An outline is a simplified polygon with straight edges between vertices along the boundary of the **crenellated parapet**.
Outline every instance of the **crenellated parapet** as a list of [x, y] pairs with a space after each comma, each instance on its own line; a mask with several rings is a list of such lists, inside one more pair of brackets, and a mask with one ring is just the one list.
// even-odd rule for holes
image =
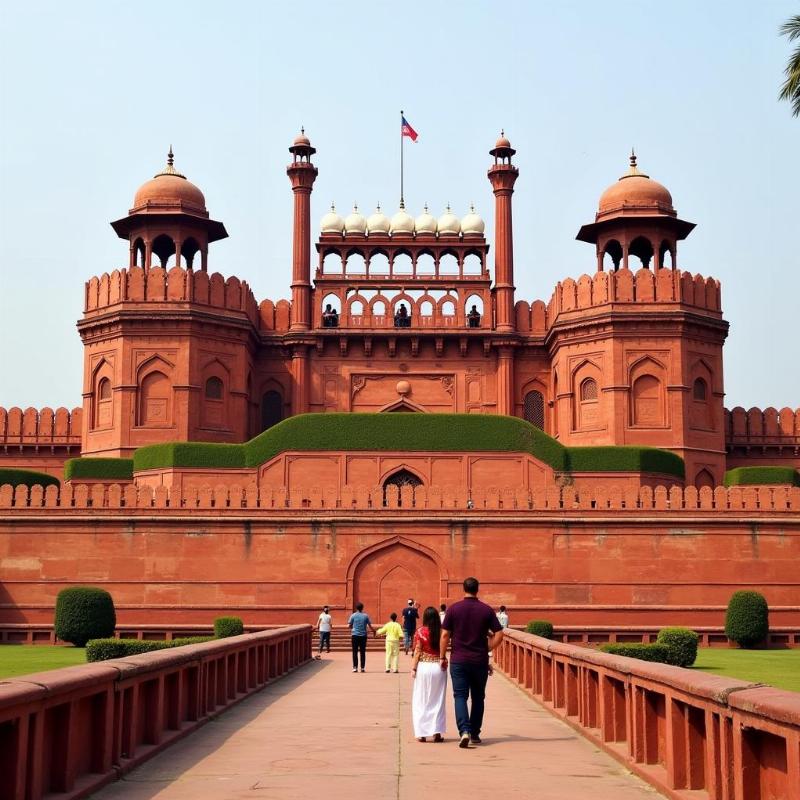
[[626, 269], [610, 272], [598, 271], [594, 276], [582, 275], [577, 281], [571, 278], [558, 283], [546, 308], [546, 319], [548, 328], [560, 313], [613, 304], [637, 304], [670, 303], [683, 305], [721, 316], [721, 288], [718, 280], [682, 271], [664, 268], [654, 271], [644, 267], [635, 272]]
[[772, 444], [800, 446], [800, 409], [794, 410], [788, 407], [778, 410], [772, 407], [764, 409], [754, 408], [746, 410], [740, 406], [725, 410], [725, 431], [726, 443], [733, 445], [763, 446]]
[[91, 278], [85, 285], [85, 312], [89, 314], [113, 307], [123, 303], [189, 303], [229, 311], [243, 312], [254, 325], [258, 325], [259, 315], [258, 306], [249, 285], [234, 276], [225, 279], [221, 274], [190, 270], [175, 266], [168, 270], [161, 267], [146, 268], [138, 267], [125, 268]]
[[81, 445], [82, 408], [76, 408], [71, 411], [62, 407], [53, 410], [47, 407], [41, 409], [29, 408], [23, 410], [18, 407], [4, 408], [0, 406], [0, 445], [48, 446], [57, 445]]

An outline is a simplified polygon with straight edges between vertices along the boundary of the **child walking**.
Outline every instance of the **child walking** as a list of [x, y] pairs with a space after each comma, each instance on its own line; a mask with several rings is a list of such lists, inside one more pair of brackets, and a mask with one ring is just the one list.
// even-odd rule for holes
[[393, 611], [390, 616], [390, 621], [376, 631], [378, 636], [386, 636], [385, 649], [385, 673], [392, 671], [397, 674], [398, 670], [399, 642], [403, 635], [403, 629], [397, 621], [397, 614]]

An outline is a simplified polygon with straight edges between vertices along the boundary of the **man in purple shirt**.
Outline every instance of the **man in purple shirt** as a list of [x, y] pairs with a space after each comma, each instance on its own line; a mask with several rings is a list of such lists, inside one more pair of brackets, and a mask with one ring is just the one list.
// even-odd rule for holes
[[[457, 725], [460, 739], [459, 747], [464, 748], [481, 743], [480, 734], [484, 713], [485, 690], [489, 672], [489, 652], [498, 646], [503, 636], [502, 627], [491, 607], [478, 599], [479, 581], [472, 576], [463, 582], [465, 597], [448, 608], [443, 621], [440, 642], [440, 663], [443, 670], [447, 668], [447, 647], [452, 642], [450, 672], [452, 681]], [[471, 696], [471, 712], [468, 706], [468, 700]]]

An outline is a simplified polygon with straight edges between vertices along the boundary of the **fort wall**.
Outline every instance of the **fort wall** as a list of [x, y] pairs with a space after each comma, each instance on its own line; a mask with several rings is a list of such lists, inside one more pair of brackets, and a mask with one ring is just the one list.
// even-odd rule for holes
[[468, 496], [462, 488], [350, 487], [341, 490], [209, 486], [172, 492], [168, 488], [80, 486], [0, 488], [0, 623], [42, 623], [51, 621], [56, 594], [65, 586], [89, 583], [107, 588], [114, 596], [121, 624], [197, 624], [223, 613], [240, 614], [249, 625], [308, 620], [327, 602], [340, 617], [361, 599], [378, 618], [402, 606], [409, 594], [433, 605], [458, 599], [462, 579], [473, 572], [481, 579], [483, 597], [493, 605], [505, 604], [516, 621], [545, 616], [560, 625], [720, 625], [729, 596], [738, 589], [752, 588], [765, 593], [771, 607], [771, 623], [777, 627], [800, 626], [800, 577], [795, 566], [800, 555], [800, 488], [777, 487], [596, 489], [550, 486], [530, 490], [489, 490]]
[[81, 445], [82, 408], [70, 410], [60, 407], [54, 410], [48, 407], [40, 409], [30, 408], [23, 410], [17, 407], [6, 408], [0, 407], [0, 467], [14, 467], [39, 471], [61, 478], [65, 460], [80, 455]]

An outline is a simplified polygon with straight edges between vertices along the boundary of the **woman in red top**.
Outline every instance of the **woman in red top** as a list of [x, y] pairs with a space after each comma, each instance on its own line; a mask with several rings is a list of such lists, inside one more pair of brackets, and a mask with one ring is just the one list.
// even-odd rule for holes
[[441, 621], [438, 611], [432, 607], [427, 607], [423, 615], [422, 626], [415, 633], [413, 643], [413, 658], [411, 671], [414, 682], [412, 705], [412, 716], [415, 735], [419, 741], [425, 742], [427, 736], [434, 736], [433, 741], [441, 742], [446, 729], [446, 699], [447, 678], [446, 661], [443, 667], [439, 655], [441, 628]]

